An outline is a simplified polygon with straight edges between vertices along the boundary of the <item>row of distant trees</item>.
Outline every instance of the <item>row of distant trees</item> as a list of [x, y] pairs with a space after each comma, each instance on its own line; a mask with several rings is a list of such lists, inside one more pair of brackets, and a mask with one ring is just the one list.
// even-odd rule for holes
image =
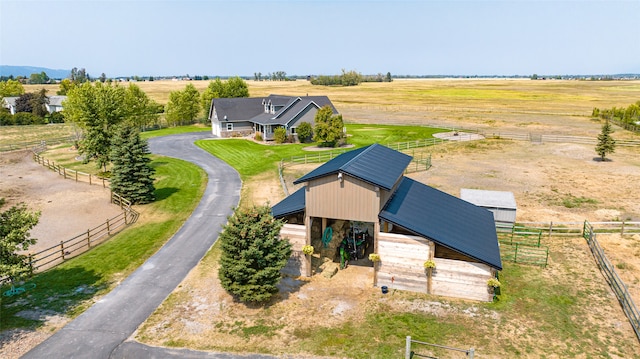
[[[117, 82], [105, 81], [89, 82], [86, 76], [82, 70], [74, 73], [71, 77], [60, 82], [57, 94], [64, 95], [68, 97], [64, 104], [65, 112], [49, 114], [45, 108], [48, 98], [44, 89], [34, 93], [26, 93], [22, 83], [17, 80], [8, 80], [0, 82], [0, 98], [17, 96], [16, 105], [16, 114], [12, 115], [4, 108], [0, 110], [0, 125], [26, 125], [64, 122], [66, 117], [73, 116], [72, 112], [66, 111], [75, 100], [81, 103], [88, 103], [88, 96], [92, 96], [91, 91], [105, 91], [109, 89], [119, 93], [125, 93], [127, 117], [131, 119], [142, 130], [159, 124], [160, 115], [164, 113], [166, 124], [170, 126], [190, 124], [208, 114], [212, 98], [229, 97], [248, 97], [249, 93], [247, 83], [237, 76], [224, 81], [218, 78], [210, 82], [208, 87], [201, 93], [191, 84], [187, 84], [183, 90], [170, 92], [169, 102], [164, 106], [152, 100], [134, 83], [129, 83], [128, 87], [123, 87]], [[116, 94], [101, 94], [111, 99]]]
[[389, 72], [385, 75], [380, 74], [374, 75], [363, 75], [353, 70], [347, 71], [343, 69], [340, 75], [319, 76], [309, 79], [313, 85], [336, 86], [356, 86], [363, 82], [392, 82], [392, 77]]
[[592, 117], [608, 120], [617, 123], [626, 128], [631, 127], [637, 130], [640, 129], [640, 101], [637, 102], [626, 107], [613, 107], [609, 109], [604, 109], [594, 108], [592, 112]]

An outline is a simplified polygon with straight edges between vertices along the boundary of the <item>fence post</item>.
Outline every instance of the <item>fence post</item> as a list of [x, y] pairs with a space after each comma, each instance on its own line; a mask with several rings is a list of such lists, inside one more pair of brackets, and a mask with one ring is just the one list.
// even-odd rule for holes
[[518, 245], [516, 242], [515, 246], [514, 257], [514, 262], [517, 263], [517, 255], [518, 249]]
[[30, 253], [28, 254], [29, 262], [29, 268], [30, 266], [29, 272], [30, 276], [33, 276], [34, 272], [33, 263], [33, 257], [32, 253]]
[[92, 183], [91, 178], [91, 174], [89, 174], [89, 182], [90, 186]]
[[67, 169], [63, 167], [63, 174], [65, 180], [67, 177], [66, 170]]
[[109, 218], [108, 220], [107, 218], [106, 223], [108, 235], [111, 235], [110, 228]]
[[474, 357], [474, 348], [470, 348], [468, 352], [468, 357], [471, 359], [475, 358]]
[[623, 219], [621, 227], [621, 236], [625, 235], [624, 234], [625, 225], [625, 221]]
[[549, 227], [549, 238], [551, 238], [553, 225], [553, 223], [551, 220]]
[[65, 258], [64, 245], [63, 247], [64, 242], [62, 241], [60, 241], [61, 252], [61, 256], [63, 261], [65, 260]]
[[75, 182], [78, 182], [78, 171], [75, 171]]
[[411, 336], [407, 336], [406, 338], [405, 353], [405, 359], [411, 359]]

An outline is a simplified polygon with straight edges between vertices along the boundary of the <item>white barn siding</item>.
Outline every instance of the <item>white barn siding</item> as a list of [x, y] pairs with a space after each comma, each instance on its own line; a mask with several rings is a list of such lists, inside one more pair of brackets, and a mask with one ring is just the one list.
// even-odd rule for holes
[[284, 274], [295, 276], [300, 276], [306, 273], [307, 263], [307, 258], [302, 251], [302, 247], [306, 244], [306, 228], [304, 225], [284, 224], [280, 231], [280, 238], [288, 239], [292, 246], [292, 254], [288, 262], [281, 272]]
[[378, 233], [378, 253], [381, 259], [376, 272], [378, 286], [386, 286], [392, 289], [397, 289], [423, 293], [427, 293], [427, 276], [424, 269], [423, 264], [429, 257], [430, 248], [429, 241], [421, 237], [387, 233]]
[[472, 263], [463, 261], [439, 258], [435, 258], [436, 269], [432, 278], [432, 294], [444, 296], [483, 301], [492, 301], [493, 295], [489, 292], [489, 288], [487, 282], [492, 276], [492, 271], [490, 267], [484, 264], [478, 263]]

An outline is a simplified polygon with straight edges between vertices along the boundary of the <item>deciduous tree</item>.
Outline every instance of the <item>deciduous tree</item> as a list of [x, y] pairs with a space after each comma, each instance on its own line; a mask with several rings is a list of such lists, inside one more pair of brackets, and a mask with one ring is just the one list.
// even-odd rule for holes
[[8, 79], [10, 80], [0, 82], [0, 98], [6, 97], [19, 96], [25, 93], [23, 85], [19, 81]]
[[48, 115], [48, 111], [45, 105], [49, 104], [49, 99], [46, 95], [47, 90], [43, 88], [34, 94], [31, 101], [32, 113], [39, 117], [44, 117]]
[[[13, 279], [18, 278], [30, 272], [29, 257], [23, 254], [18, 252], [27, 250], [29, 246], [35, 244], [37, 240], [31, 237], [29, 232], [38, 222], [40, 216], [40, 212], [30, 212], [23, 202], [7, 210], [0, 213], [0, 277], [8, 276]], [[0, 208], [5, 204], [4, 198], [0, 198]]]
[[33, 101], [34, 95], [33, 93], [25, 93], [21, 95], [15, 100], [15, 112], [18, 113], [23, 112], [27, 113], [31, 113], [33, 109], [32, 105]]
[[62, 80], [61, 81], [59, 85], [59, 90], [57, 91], [57, 95], [67, 95], [70, 90], [77, 85], [76, 83], [71, 81], [71, 80], [67, 78]]
[[44, 84], [48, 83], [50, 79], [48, 75], [43, 71], [44, 72], [38, 73], [34, 73], [30, 75], [29, 82], [31, 84]]
[[127, 88], [125, 92], [124, 102], [124, 106], [128, 120], [132, 124], [143, 131], [144, 127], [157, 122], [158, 116], [157, 109], [159, 105], [154, 101], [148, 97], [146, 93], [140, 89], [140, 87], [132, 83]]
[[125, 104], [125, 89], [119, 86], [114, 86], [98, 82], [94, 85], [87, 82], [70, 90], [64, 103], [66, 120], [77, 124], [84, 131], [84, 138], [81, 140], [79, 150], [81, 154], [85, 155], [85, 162], [95, 158], [98, 167], [102, 167], [106, 173], [109, 160], [109, 153], [111, 145], [111, 138], [116, 125], [121, 124], [127, 115]]
[[183, 91], [173, 91], [170, 93], [170, 97], [165, 110], [167, 122], [172, 125], [192, 124], [200, 112], [201, 108], [200, 95], [196, 88], [192, 84], [188, 84]]
[[334, 115], [330, 106], [324, 106], [317, 111], [315, 118], [314, 135], [313, 140], [320, 143], [324, 146], [334, 147], [343, 136], [343, 129], [344, 125], [342, 115]]
[[203, 109], [207, 115], [211, 105], [211, 101], [215, 98], [226, 98], [249, 97], [249, 93], [248, 86], [244, 80], [239, 77], [233, 77], [224, 82], [219, 77], [210, 82], [207, 88], [203, 91], [201, 100]]
[[113, 137], [110, 155], [113, 166], [111, 170], [111, 190], [129, 200], [133, 203], [138, 203], [143, 204], [152, 202], [155, 198], [155, 188], [153, 182], [154, 169], [149, 164], [151, 160], [149, 157], [150, 153], [147, 142], [140, 138], [138, 130], [132, 126], [124, 124], [118, 127]]
[[236, 207], [233, 215], [229, 217], [228, 221], [219, 237], [222, 251], [220, 261], [219, 276], [223, 287], [243, 302], [267, 302], [278, 290], [277, 286], [281, 277], [280, 271], [286, 264], [291, 255], [291, 244], [285, 239], [279, 239], [279, 233], [284, 221], [272, 218], [270, 206], [266, 205], [243, 210]]
[[307, 122], [302, 122], [301, 124], [296, 127], [296, 132], [298, 136], [299, 141], [303, 143], [308, 141], [308, 140], [312, 138], [313, 132], [311, 124]]

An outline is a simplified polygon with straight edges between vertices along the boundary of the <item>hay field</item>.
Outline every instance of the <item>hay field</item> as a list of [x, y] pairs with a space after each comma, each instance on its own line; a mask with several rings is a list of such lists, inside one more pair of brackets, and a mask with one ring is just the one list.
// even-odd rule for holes
[[[256, 97], [274, 94], [302, 96], [307, 95], [328, 95], [348, 123], [421, 124], [432, 124], [441, 126], [475, 128], [508, 132], [554, 133], [569, 135], [596, 136], [600, 129], [600, 123], [589, 118], [593, 108], [625, 107], [640, 100], [640, 81], [600, 81], [501, 79], [397, 79], [390, 83], [366, 83], [352, 87], [336, 87], [314, 86], [304, 80], [281, 82], [247, 80], [251, 97]], [[182, 90], [189, 82], [202, 92], [210, 81], [181, 81], [163, 80], [150, 82], [135, 82], [154, 100], [163, 104], [167, 102], [171, 91]], [[43, 85], [26, 85], [25, 91], [37, 91]], [[56, 93], [58, 85], [45, 85], [51, 95]]]

